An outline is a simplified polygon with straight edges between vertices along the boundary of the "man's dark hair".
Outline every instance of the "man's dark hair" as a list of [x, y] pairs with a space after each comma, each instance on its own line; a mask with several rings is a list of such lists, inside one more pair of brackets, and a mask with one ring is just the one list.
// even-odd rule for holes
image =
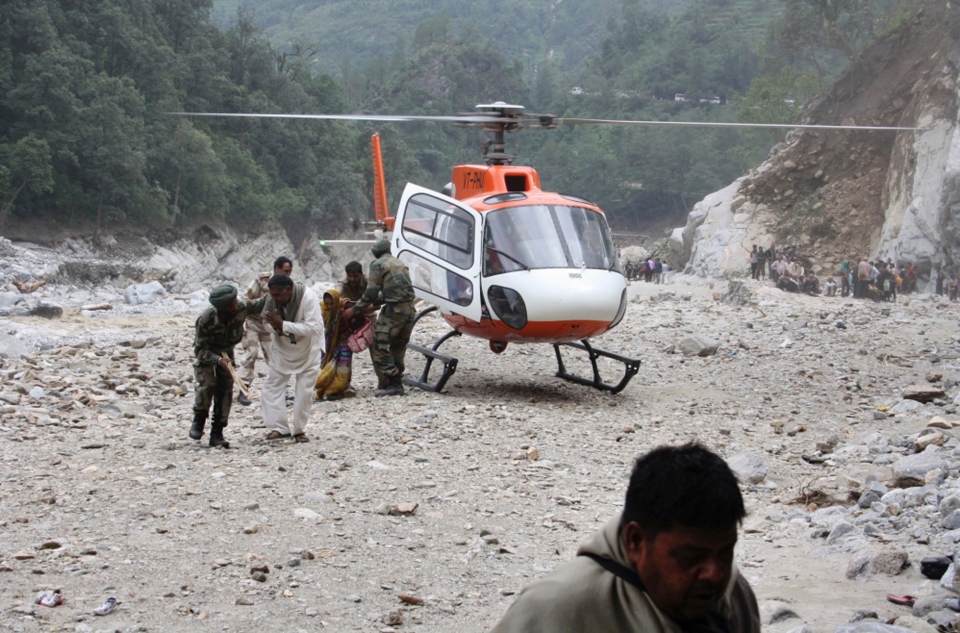
[[358, 261], [352, 261], [345, 265], [345, 273], [362, 273], [363, 267]]
[[275, 270], [283, 268], [287, 264], [294, 265], [291, 259], [285, 256], [280, 256], [275, 259], [273, 266]]
[[632, 471], [621, 520], [621, 526], [633, 521], [651, 535], [680, 526], [689, 528], [709, 530], [722, 530], [738, 525], [746, 514], [743, 500], [736, 476], [723, 459], [699, 443], [690, 443], [680, 446], [661, 446], [638, 458]]
[[279, 287], [293, 287], [294, 283], [291, 278], [283, 274], [274, 274], [268, 281], [268, 288]]

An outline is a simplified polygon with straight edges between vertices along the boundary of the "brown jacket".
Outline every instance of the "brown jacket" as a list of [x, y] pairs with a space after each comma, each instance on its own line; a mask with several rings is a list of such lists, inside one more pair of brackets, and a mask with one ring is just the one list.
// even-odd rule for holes
[[[681, 633], [680, 626], [659, 611], [645, 592], [603, 568], [595, 560], [581, 554], [589, 553], [630, 566], [619, 536], [619, 515], [581, 544], [576, 557], [522, 590], [504, 616], [492, 629], [492, 633]], [[747, 581], [735, 570], [719, 613], [729, 621], [731, 633], [760, 633], [759, 612], [755, 596]]]

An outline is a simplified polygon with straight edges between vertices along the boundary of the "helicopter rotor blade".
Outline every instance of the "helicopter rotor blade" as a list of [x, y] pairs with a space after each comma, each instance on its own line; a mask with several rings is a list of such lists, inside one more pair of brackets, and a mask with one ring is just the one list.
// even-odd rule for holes
[[452, 115], [388, 115], [366, 114], [314, 114], [169, 112], [170, 115], [191, 117], [289, 119], [333, 120], [379, 122], [443, 122], [471, 126], [512, 129], [531, 128], [551, 128], [561, 125], [667, 126], [688, 127], [795, 129], [895, 131], [916, 131], [924, 128], [891, 126], [841, 125], [826, 125], [778, 123], [707, 122], [687, 121], [624, 120], [560, 117], [549, 115], [524, 114], [500, 115], [463, 113]]
[[503, 117], [473, 114], [442, 116], [403, 115], [339, 114], [288, 114], [266, 113], [230, 113], [188, 112], [170, 112], [166, 114], [177, 116], [202, 117], [211, 117], [220, 118], [224, 117], [243, 118], [343, 120], [350, 121], [393, 122], [425, 121], [438, 122], [448, 122], [472, 125], [496, 124], [504, 121]]
[[742, 128], [774, 128], [791, 129], [795, 128], [808, 129], [839, 130], [906, 131], [916, 131], [924, 128], [910, 127], [866, 126], [856, 125], [826, 125], [762, 123], [714, 122], [634, 120], [616, 120], [557, 117], [552, 120], [555, 125], [610, 125], [633, 126], [667, 126], [690, 127], [719, 127]]

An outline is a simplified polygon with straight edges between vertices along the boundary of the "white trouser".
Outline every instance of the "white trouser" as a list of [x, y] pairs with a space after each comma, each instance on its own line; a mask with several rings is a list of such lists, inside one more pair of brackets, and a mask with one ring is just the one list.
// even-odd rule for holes
[[[311, 411], [313, 389], [318, 375], [318, 371], [310, 370], [294, 374], [281, 373], [270, 366], [261, 389], [261, 403], [264, 425], [268, 429], [291, 435], [303, 433]], [[292, 375], [295, 379], [294, 388], [294, 402], [292, 418], [288, 423], [285, 395], [286, 387]]]

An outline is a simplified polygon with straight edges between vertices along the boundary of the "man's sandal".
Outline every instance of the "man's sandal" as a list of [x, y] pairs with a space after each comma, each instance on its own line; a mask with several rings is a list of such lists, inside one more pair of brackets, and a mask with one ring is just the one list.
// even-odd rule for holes
[[270, 441], [283, 439], [291, 437], [289, 434], [285, 434], [275, 430], [272, 430], [266, 435], [265, 440]]
[[303, 433], [301, 433], [293, 436], [295, 442], [300, 443], [306, 443], [310, 441], [308, 437]]

